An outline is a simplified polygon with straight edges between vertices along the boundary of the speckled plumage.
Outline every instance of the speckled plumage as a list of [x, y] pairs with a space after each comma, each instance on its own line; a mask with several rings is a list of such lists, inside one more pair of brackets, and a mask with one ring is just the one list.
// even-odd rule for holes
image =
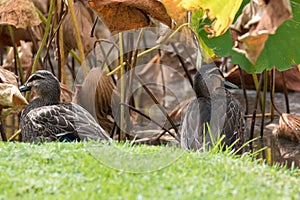
[[21, 116], [20, 124], [22, 139], [23, 142], [62, 141], [64, 140], [69, 141], [81, 141], [89, 139], [96, 140], [105, 140], [109, 139], [105, 131], [100, 127], [92, 116], [85, 109], [78, 105], [73, 103], [60, 103], [60, 89], [59, 82], [53, 74], [44, 70], [40, 70], [30, 76], [28, 80], [20, 89], [22, 91], [31, 90], [36, 96], [24, 110]]
[[[187, 149], [202, 150], [205, 142], [209, 146], [213, 146], [213, 143], [217, 142], [218, 138], [225, 134], [225, 137], [223, 141], [225, 145], [230, 146], [236, 139], [240, 139], [234, 146], [235, 149], [239, 148], [244, 143], [246, 138], [245, 133], [245, 123], [243, 115], [243, 109], [240, 104], [224, 86], [224, 80], [218, 68], [211, 64], [203, 66], [196, 74], [194, 78], [194, 88], [197, 99], [194, 99], [189, 105], [182, 123], [181, 140], [181, 146]], [[213, 142], [209, 133], [208, 126], [205, 124], [208, 124], [213, 138]]]

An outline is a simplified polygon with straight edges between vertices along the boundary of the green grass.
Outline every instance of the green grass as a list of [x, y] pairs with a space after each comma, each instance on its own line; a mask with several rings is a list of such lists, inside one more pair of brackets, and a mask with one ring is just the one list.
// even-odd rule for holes
[[[88, 144], [76, 143], [49, 143], [38, 145], [19, 143], [0, 143], [0, 199], [300, 199], [300, 176], [298, 170], [281, 169], [263, 164], [258, 164], [258, 161], [252, 162], [248, 156], [237, 158], [227, 153], [194, 153], [182, 152], [173, 148], [141, 146], [137, 147], [120, 146], [116, 147], [104, 145], [100, 151], [92, 151]], [[122, 168], [122, 170], [113, 169], [107, 166], [115, 168]], [[139, 166], [144, 166], [140, 172]], [[138, 158], [139, 162], [132, 160]], [[126, 161], [133, 164], [126, 164]], [[153, 161], [147, 163], [149, 159]], [[142, 172], [147, 170], [152, 172]], [[106, 162], [115, 162], [114, 164]], [[141, 165], [137, 163], [146, 163]]]

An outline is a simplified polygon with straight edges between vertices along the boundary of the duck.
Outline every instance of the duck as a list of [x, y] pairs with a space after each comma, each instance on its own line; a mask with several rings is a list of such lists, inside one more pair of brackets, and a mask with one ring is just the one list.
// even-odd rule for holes
[[100, 141], [101, 140], [109, 140], [109, 136], [99, 124], [95, 120], [89, 112], [77, 104], [71, 102], [67, 103], [60, 102], [60, 84], [58, 80], [50, 71], [44, 70], [38, 70], [30, 76], [26, 82], [18, 89], [22, 92], [31, 91], [31, 96], [34, 97], [25, 108], [22, 113], [20, 119], [21, 141], [26, 142], [54, 142], [52, 141], [66, 142], [94, 140]]
[[235, 149], [239, 149], [246, 141], [245, 128], [244, 109], [236, 98], [224, 87], [224, 78], [219, 68], [213, 63], [205, 64], [198, 70], [194, 76], [194, 82], [193, 87], [196, 97], [188, 105], [188, 107], [182, 121], [180, 141], [181, 147], [198, 151], [204, 151], [207, 147], [212, 148], [220, 138], [224, 137], [221, 142], [223, 148], [230, 146]]

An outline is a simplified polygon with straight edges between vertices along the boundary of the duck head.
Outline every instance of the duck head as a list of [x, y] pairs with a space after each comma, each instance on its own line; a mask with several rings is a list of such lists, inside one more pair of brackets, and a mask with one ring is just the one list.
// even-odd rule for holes
[[220, 87], [224, 87], [224, 79], [222, 74], [220, 70], [214, 65], [216, 64], [206, 64], [201, 67], [199, 71], [195, 74], [194, 79], [194, 90], [198, 99], [200, 97], [205, 97], [209, 98], [211, 93]]
[[39, 70], [32, 74], [25, 83], [24, 85], [23, 85], [19, 88], [21, 92], [28, 91], [30, 91], [34, 93], [34, 98], [41, 98], [41, 99], [49, 101], [53, 103], [59, 103], [60, 101], [60, 85], [58, 80], [51, 72], [44, 70]]
[[194, 79], [194, 90], [196, 94], [197, 98], [202, 97], [204, 97], [209, 98], [211, 93], [215, 91], [216, 89], [221, 88], [225, 88], [238, 89], [238, 87], [232, 83], [224, 79], [224, 77], [222, 73], [218, 67], [216, 67], [214, 63], [209, 63], [211, 64], [206, 64], [201, 67], [199, 71], [195, 74]]

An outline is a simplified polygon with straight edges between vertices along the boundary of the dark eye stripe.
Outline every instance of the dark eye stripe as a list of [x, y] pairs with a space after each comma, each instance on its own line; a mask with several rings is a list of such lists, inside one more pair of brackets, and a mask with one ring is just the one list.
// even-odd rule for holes
[[45, 77], [41, 75], [36, 74], [34, 75], [33, 76], [29, 78], [28, 82], [33, 82], [31, 81], [38, 80], [45, 79]]

